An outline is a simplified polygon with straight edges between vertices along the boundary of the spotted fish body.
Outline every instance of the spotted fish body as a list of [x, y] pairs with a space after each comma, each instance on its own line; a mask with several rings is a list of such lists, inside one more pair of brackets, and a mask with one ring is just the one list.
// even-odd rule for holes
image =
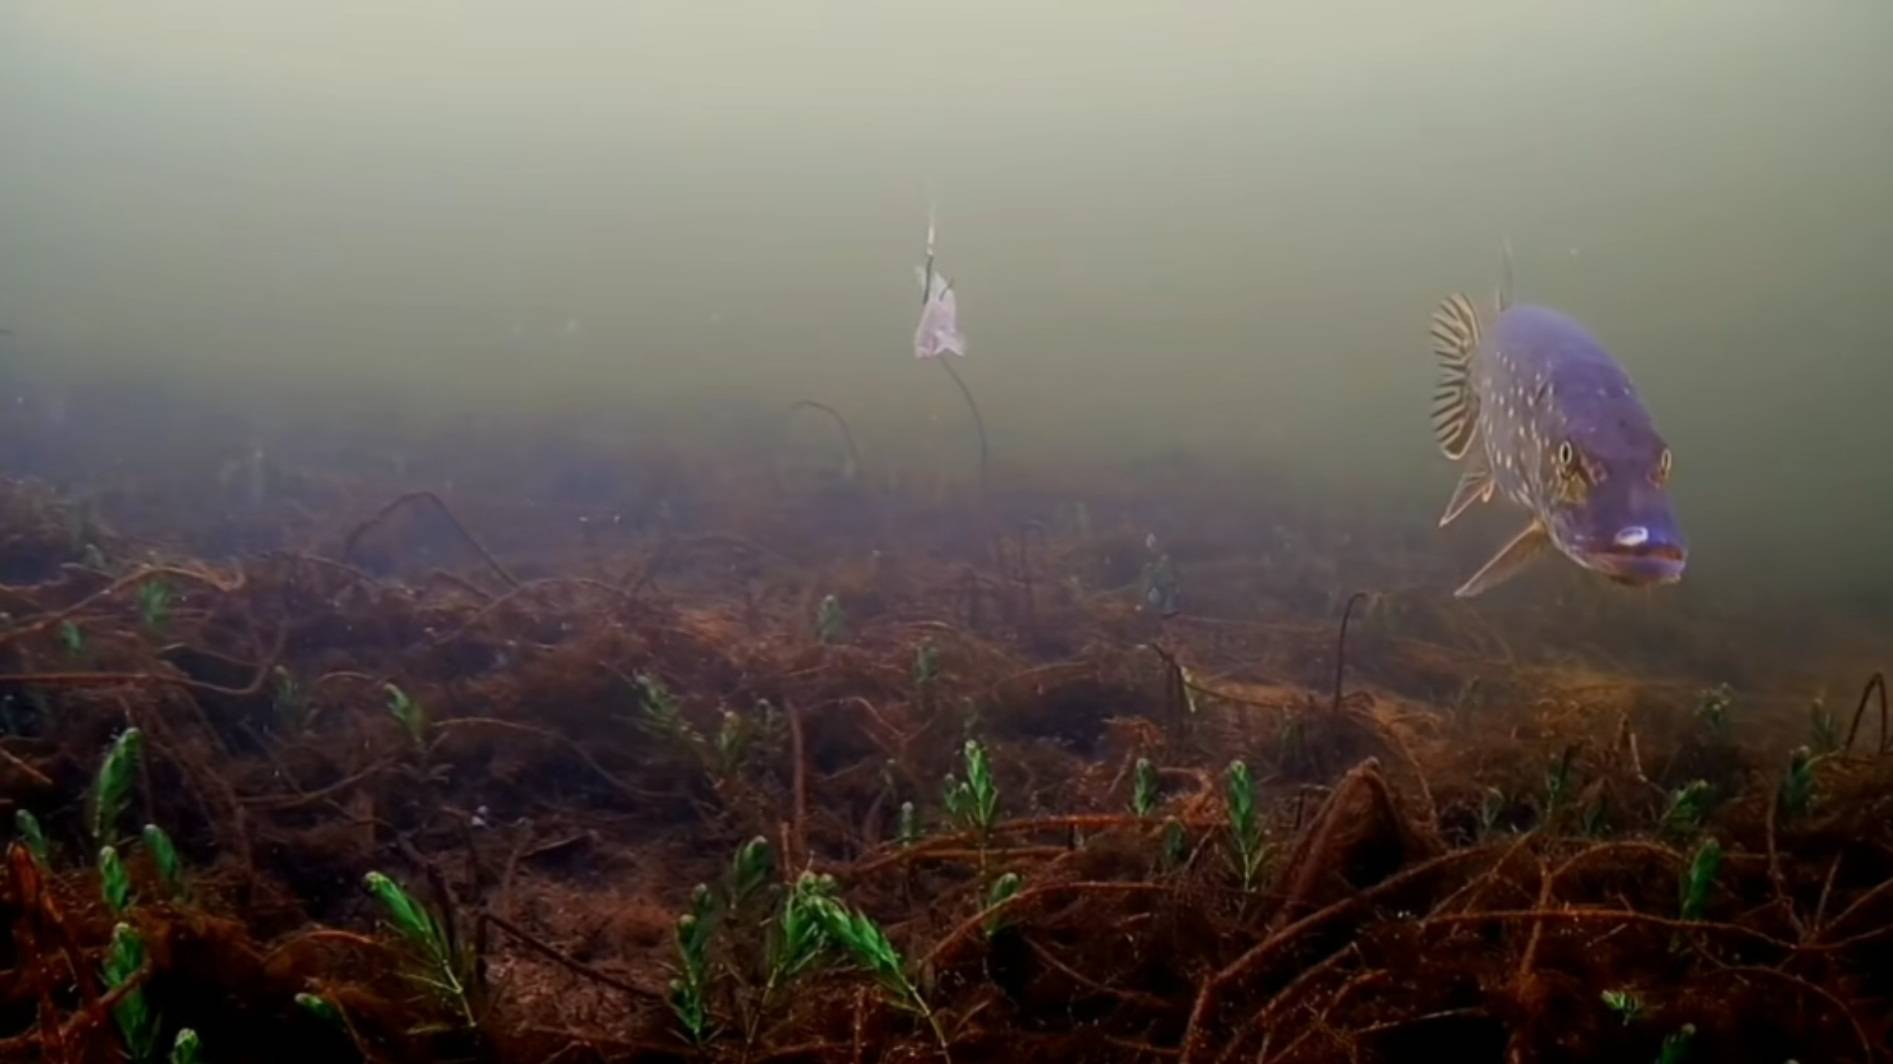
[[1455, 593], [1460, 597], [1474, 596], [1516, 575], [1549, 545], [1580, 565], [1626, 585], [1670, 584], [1681, 578], [1687, 550], [1668, 501], [1667, 483], [1673, 459], [1624, 370], [1580, 324], [1558, 311], [1538, 306], [1511, 306], [1503, 294], [1488, 324], [1462, 295], [1450, 296], [1434, 315], [1433, 337], [1443, 374], [1434, 409], [1436, 436], [1444, 454], [1464, 463], [1461, 480], [1439, 523], [1444, 527], [1474, 503], [1500, 496], [1529, 514], [1529, 525]]

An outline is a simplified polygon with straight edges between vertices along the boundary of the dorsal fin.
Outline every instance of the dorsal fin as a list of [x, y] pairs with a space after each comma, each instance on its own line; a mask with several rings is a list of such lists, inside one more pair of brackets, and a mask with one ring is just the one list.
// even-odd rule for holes
[[1480, 342], [1480, 325], [1475, 311], [1464, 295], [1456, 293], [1446, 299], [1433, 314], [1431, 331], [1434, 352], [1440, 362], [1441, 378], [1435, 396], [1433, 415], [1436, 440], [1445, 456], [1454, 460], [1464, 458], [1477, 433], [1478, 400], [1471, 383], [1471, 359]]
[[1495, 302], [1497, 313], [1502, 314], [1512, 305], [1514, 297], [1514, 270], [1512, 252], [1509, 237], [1504, 237], [1501, 243], [1501, 270], [1500, 279], [1495, 294]]

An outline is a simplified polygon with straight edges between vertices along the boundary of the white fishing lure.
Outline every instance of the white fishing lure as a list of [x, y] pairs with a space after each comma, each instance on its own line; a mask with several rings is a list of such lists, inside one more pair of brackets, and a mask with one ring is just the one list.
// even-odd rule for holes
[[934, 270], [935, 227], [930, 217], [928, 233], [926, 266], [915, 268], [922, 292], [922, 309], [915, 336], [915, 354], [918, 359], [936, 358], [948, 353], [965, 357], [965, 338], [957, 320], [957, 300], [950, 280]]

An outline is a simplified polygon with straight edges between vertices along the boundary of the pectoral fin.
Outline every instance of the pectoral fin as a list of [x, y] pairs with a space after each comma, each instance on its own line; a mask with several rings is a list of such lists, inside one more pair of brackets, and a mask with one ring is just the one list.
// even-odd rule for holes
[[1517, 575], [1549, 544], [1549, 537], [1542, 523], [1535, 519], [1454, 593], [1457, 598], [1471, 598]]
[[1489, 466], [1482, 452], [1474, 452], [1452, 495], [1446, 508], [1439, 521], [1439, 527], [1445, 527], [1476, 502], [1488, 502], [1495, 491], [1495, 483]]

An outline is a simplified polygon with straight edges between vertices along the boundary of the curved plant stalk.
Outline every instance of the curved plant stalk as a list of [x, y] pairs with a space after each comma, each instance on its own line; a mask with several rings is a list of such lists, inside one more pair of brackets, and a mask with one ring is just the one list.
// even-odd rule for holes
[[440, 923], [433, 913], [389, 877], [377, 871], [370, 871], [364, 878], [364, 887], [380, 903], [389, 922], [425, 962], [428, 974], [416, 977], [417, 981], [435, 990], [454, 1004], [468, 1027], [477, 1025], [470, 1003], [464, 964], [450, 944]]
[[987, 433], [982, 414], [970, 390], [949, 361], [943, 357], [938, 360], [959, 391], [972, 416], [979, 446], [979, 488], [983, 500], [988, 492], [989, 448]]
[[840, 413], [828, 405], [811, 400], [799, 400], [789, 405], [790, 414], [802, 409], [810, 409], [826, 414], [836, 425], [846, 452], [846, 459], [842, 472], [844, 482], [852, 483], [856, 480], [861, 466], [859, 453], [850, 426]]

